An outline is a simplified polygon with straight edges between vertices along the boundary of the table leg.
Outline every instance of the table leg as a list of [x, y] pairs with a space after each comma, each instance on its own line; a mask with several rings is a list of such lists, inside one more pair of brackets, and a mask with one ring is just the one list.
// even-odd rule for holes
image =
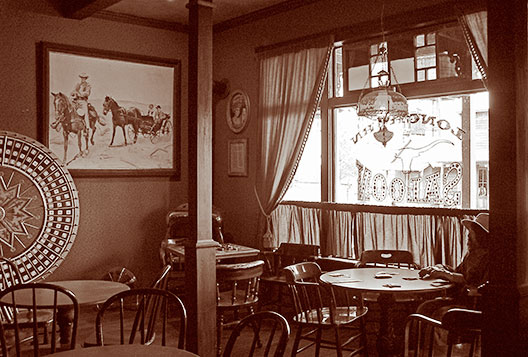
[[72, 329], [74, 315], [74, 311], [73, 307], [66, 306], [64, 307], [58, 307], [57, 314], [57, 322], [59, 327], [60, 337], [60, 342], [61, 346], [68, 347], [71, 343]]
[[380, 309], [380, 326], [377, 344], [377, 348], [379, 356], [398, 356], [398, 344], [394, 329], [394, 298], [392, 294], [381, 293], [377, 299]]

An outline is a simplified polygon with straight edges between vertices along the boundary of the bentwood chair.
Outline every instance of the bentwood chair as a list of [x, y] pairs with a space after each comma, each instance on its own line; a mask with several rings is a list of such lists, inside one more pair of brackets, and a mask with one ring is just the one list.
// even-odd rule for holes
[[[259, 283], [263, 270], [264, 263], [261, 259], [252, 262], [233, 264], [217, 264], [216, 270], [217, 290], [217, 354], [221, 356], [221, 349], [222, 331], [225, 326], [231, 326], [240, 322], [240, 314], [244, 309], [251, 314], [255, 312], [254, 310], [259, 301]], [[228, 314], [232, 315], [232, 319], [227, 319]]]
[[[0, 336], [3, 356], [9, 356], [8, 352], [14, 348], [17, 356], [26, 355], [31, 349], [34, 356], [38, 356], [42, 353], [47, 354], [56, 352], [58, 348], [65, 349], [75, 349], [79, 310], [79, 306], [75, 295], [68, 290], [56, 285], [45, 283], [32, 283], [30, 284], [19, 284], [9, 287], [0, 293], [0, 300], [2, 304], [18, 312], [13, 315], [13, 321], [1, 323], [2, 329]], [[70, 313], [72, 318], [70, 343], [66, 346], [57, 346], [59, 334], [58, 321], [62, 317], [58, 309], [65, 305], [72, 308]], [[43, 311], [47, 314], [51, 314], [49, 344], [45, 342], [40, 343], [39, 336], [41, 329], [41, 323], [38, 315]], [[24, 341], [32, 341], [28, 346]], [[22, 310], [25, 316], [20, 318]]]
[[[458, 345], [459, 350], [465, 347], [468, 356], [473, 356], [476, 350], [479, 346], [481, 333], [482, 321], [482, 312], [480, 311], [461, 308], [452, 308], [447, 311], [439, 321], [435, 319], [421, 314], [411, 314], [407, 319], [405, 331], [405, 348], [404, 357], [425, 355], [432, 356], [444, 355], [449, 357], [452, 355], [454, 345]], [[437, 336], [438, 331], [443, 331], [444, 337], [446, 334], [446, 341], [442, 341]], [[458, 350], [457, 356], [461, 354]]]
[[[0, 256], [0, 271], [1, 277], [0, 284], [0, 291], [2, 291], [9, 287], [17, 284], [22, 282], [22, 277], [21, 279], [20, 273], [16, 265], [8, 258]], [[12, 321], [13, 315], [13, 310], [7, 306], [1, 305], [2, 321]]]
[[[367, 355], [367, 346], [365, 316], [368, 310], [363, 304], [362, 299], [354, 295], [352, 290], [333, 287], [320, 282], [321, 268], [314, 262], [305, 262], [285, 267], [286, 278], [291, 291], [296, 313], [293, 320], [298, 326], [292, 350], [292, 357], [310, 347], [315, 345], [315, 355], [318, 356], [321, 348], [329, 348], [336, 349], [337, 356], [342, 356], [344, 351], [348, 351], [351, 355], [361, 353]], [[325, 335], [326, 330], [333, 330], [334, 336], [333, 340]], [[305, 346], [300, 346], [302, 340], [310, 341]]]
[[[96, 335], [97, 345], [101, 346], [111, 344], [146, 344], [153, 343], [155, 334], [161, 334], [160, 340], [157, 335], [155, 340], [164, 346], [168, 344], [168, 339], [174, 336], [174, 341], [179, 349], [184, 349], [187, 321], [186, 310], [181, 300], [174, 294], [168, 291], [154, 288], [141, 288], [121, 292], [111, 297], [103, 304], [96, 317]], [[117, 308], [119, 325], [118, 336], [114, 336], [116, 332], [115, 323], [115, 308]], [[137, 309], [127, 309], [127, 301], [138, 302]], [[108, 321], [109, 328], [107, 329], [105, 320]]]
[[[1, 278], [0, 285], [0, 290], [4, 290], [7, 287], [22, 283], [22, 277], [15, 263], [9, 258], [1, 256], [0, 259], [0, 270]], [[52, 319], [52, 316], [50, 312], [45, 310], [39, 310], [37, 313], [37, 319], [39, 327], [42, 328], [44, 343], [48, 343], [47, 336], [48, 338], [47, 328]], [[0, 306], [1, 314], [1, 321], [9, 323], [12, 323], [14, 319], [14, 309], [4, 305]], [[28, 318], [27, 311], [23, 309], [17, 309], [17, 315], [19, 323], [31, 322]]]
[[[116, 336], [119, 336], [121, 327], [114, 322], [121, 319], [117, 315], [113, 322], [109, 322], [105, 328], [107, 337], [105, 339], [105, 345], [112, 345], [121, 343]], [[151, 283], [150, 288], [165, 290], [167, 285], [168, 276], [171, 269], [171, 265], [165, 265], [154, 281]], [[132, 297], [128, 297], [123, 303], [124, 309], [134, 311], [134, 313], [138, 311], [142, 296], [138, 294], [135, 299]], [[96, 333], [89, 336], [82, 345], [84, 347], [98, 346], [97, 337], [97, 327], [96, 329]], [[145, 344], [152, 344], [155, 338], [155, 331], [149, 330], [148, 327], [146, 331], [147, 339]], [[111, 307], [108, 307], [109, 310], [118, 310], [120, 304], [115, 304]], [[123, 318], [128, 318], [132, 315], [129, 311]], [[151, 320], [156, 321], [157, 316], [153, 315]], [[101, 311], [103, 303], [97, 306]], [[159, 310], [151, 312], [157, 314]], [[110, 312], [115, 315], [115, 311]], [[111, 314], [108, 311], [107, 314]]]
[[280, 357], [284, 355], [290, 332], [290, 328], [286, 319], [281, 315], [272, 311], [262, 311], [247, 316], [238, 323], [232, 332], [226, 345], [223, 355], [224, 357], [235, 356], [252, 356], [256, 355]]

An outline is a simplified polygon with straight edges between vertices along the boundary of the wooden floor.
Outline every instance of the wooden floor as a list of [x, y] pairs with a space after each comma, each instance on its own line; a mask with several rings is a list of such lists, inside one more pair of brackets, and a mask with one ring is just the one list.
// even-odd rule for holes
[[[78, 348], [82, 348], [84, 341], [95, 341], [94, 337], [95, 335], [95, 321], [97, 310], [95, 307], [86, 307], [81, 309], [80, 317], [77, 336], [77, 343]], [[290, 324], [292, 330], [286, 351], [285, 356], [290, 356], [292, 348], [294, 337], [296, 330], [296, 326]], [[320, 355], [322, 357], [331, 356], [335, 356], [336, 354], [335, 350], [329, 349], [322, 349]], [[231, 327], [224, 330], [222, 341], [222, 346], [225, 345], [232, 331]], [[298, 355], [301, 356], [307, 356], [314, 355], [315, 348], [312, 347]], [[377, 355], [375, 351], [369, 351], [369, 356], [375, 356]], [[170, 341], [168, 345], [176, 345], [175, 341]], [[375, 347], [375, 344], [371, 345]]]
[[[77, 338], [77, 344], [78, 348], [82, 348], [83, 343], [87, 340], [95, 341], [95, 318], [98, 310], [94, 307], [81, 308], [81, 310]], [[368, 356], [374, 357], [378, 355], [376, 348], [377, 332], [376, 334], [379, 324], [379, 311], [377, 311], [376, 306], [371, 306], [369, 312], [370, 315], [367, 315], [367, 336], [369, 348], [368, 351]], [[296, 330], [296, 326], [290, 323], [291, 329], [291, 334], [286, 351], [285, 356], [291, 356], [291, 351]], [[336, 355], [336, 351], [332, 349], [322, 349], [320, 355], [323, 357]], [[223, 347], [225, 345], [230, 335], [232, 330], [228, 328], [223, 332], [222, 345]], [[314, 346], [299, 354], [299, 356], [313, 356], [315, 351]], [[460, 356], [467, 355], [467, 350], [455, 348], [454, 351], [453, 356]], [[167, 344], [175, 346], [176, 342], [173, 340]], [[479, 350], [476, 355], [480, 355]]]

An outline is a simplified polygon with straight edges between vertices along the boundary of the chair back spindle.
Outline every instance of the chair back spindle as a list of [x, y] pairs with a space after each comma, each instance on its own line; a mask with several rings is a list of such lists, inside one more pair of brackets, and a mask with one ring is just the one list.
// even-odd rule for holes
[[[185, 338], [187, 322], [186, 310], [181, 300], [174, 294], [168, 291], [155, 288], [141, 288], [121, 292], [111, 297], [103, 304], [96, 317], [96, 342], [99, 346], [118, 343], [123, 344], [150, 344], [161, 327], [161, 344], [166, 346], [170, 326], [172, 333], [177, 341], [177, 347], [183, 349], [185, 345]], [[114, 336], [105, 335], [105, 331], [111, 331], [115, 333], [115, 325], [105, 329], [105, 315], [111, 315], [114, 307], [118, 307], [119, 313], [119, 337], [118, 342]], [[126, 309], [127, 301], [138, 301], [137, 310]], [[112, 324], [112, 320], [110, 317], [107, 323]], [[161, 315], [161, 323], [158, 322]]]

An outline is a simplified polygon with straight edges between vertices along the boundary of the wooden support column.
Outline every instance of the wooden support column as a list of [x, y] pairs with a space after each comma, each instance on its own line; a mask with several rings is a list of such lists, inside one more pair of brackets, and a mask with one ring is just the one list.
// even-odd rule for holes
[[212, 20], [213, 6], [212, 1], [190, 0], [187, 6], [189, 11], [188, 95], [188, 145], [187, 149], [188, 153], [188, 188], [190, 231], [191, 238], [185, 248], [186, 304], [188, 314], [187, 349], [204, 357], [216, 355], [216, 269], [215, 251], [218, 245], [212, 238], [212, 60]]
[[484, 318], [482, 348], [483, 356], [518, 356], [526, 352], [521, 348], [520, 323], [523, 318], [519, 305], [519, 285], [526, 284], [523, 280], [526, 270], [526, 253], [522, 248], [527, 239], [526, 228], [528, 216], [526, 198], [527, 175], [526, 128], [527, 116], [526, 112], [527, 24], [527, 0], [488, 0], [488, 82], [490, 102], [489, 120], [490, 142], [490, 233], [491, 239], [490, 266], [490, 284], [483, 295], [483, 308]]

